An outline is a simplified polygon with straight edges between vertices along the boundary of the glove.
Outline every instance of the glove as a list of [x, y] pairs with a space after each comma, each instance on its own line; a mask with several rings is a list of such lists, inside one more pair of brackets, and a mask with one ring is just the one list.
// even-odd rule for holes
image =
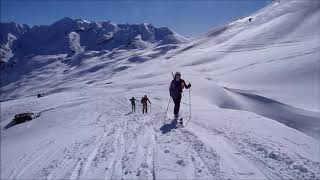
[[190, 82], [187, 86], [187, 88], [190, 88], [191, 86]]

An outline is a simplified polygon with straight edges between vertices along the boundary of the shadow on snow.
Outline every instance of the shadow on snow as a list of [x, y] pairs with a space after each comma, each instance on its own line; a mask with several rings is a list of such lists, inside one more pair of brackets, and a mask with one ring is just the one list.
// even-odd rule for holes
[[165, 134], [169, 132], [173, 129], [176, 129], [178, 127], [176, 125], [178, 124], [173, 121], [170, 121], [172, 122], [168, 124], [164, 124], [161, 128], [160, 126], [160, 131], [163, 133], [161, 134]]

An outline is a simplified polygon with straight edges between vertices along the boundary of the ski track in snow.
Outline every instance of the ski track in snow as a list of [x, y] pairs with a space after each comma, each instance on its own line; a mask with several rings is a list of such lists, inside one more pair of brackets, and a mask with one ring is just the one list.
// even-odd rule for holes
[[[203, 126], [202, 124], [195, 122], [194, 125], [196, 126], [197, 132], [205, 132], [207, 135], [204, 136], [216, 136], [216, 138], [212, 138], [212, 144], [218, 144], [221, 146], [220, 140], [222, 139], [227, 143], [229, 143], [232, 148], [224, 148], [223, 150], [229, 151], [232, 149], [236, 151], [235, 155], [240, 155], [258, 168], [260, 172], [264, 174], [268, 179], [314, 179], [320, 176], [320, 163], [302, 157], [297, 154], [293, 156], [280, 151], [276, 146], [280, 147], [283, 145], [279, 142], [274, 142], [267, 139], [270, 143], [266, 144], [249, 135], [249, 133], [238, 132], [233, 130], [228, 130], [224, 129], [223, 131], [215, 129], [211, 129]], [[245, 175], [244, 173], [238, 172], [238, 175]], [[200, 133], [199, 135], [204, 135], [204, 133]], [[233, 160], [238, 158], [232, 157]]]
[[[64, 148], [56, 149], [53, 153], [45, 144], [32, 154], [25, 154], [19, 161], [19, 165], [15, 167], [9, 178], [14, 179], [25, 177], [25, 175], [47, 179], [67, 178], [68, 179], [78, 179], [97, 178], [106, 177], [103, 179], [156, 179], [168, 176], [167, 171], [173, 172], [178, 179], [187, 177], [183, 173], [185, 169], [190, 169], [194, 178], [201, 178], [208, 177], [217, 179], [221, 178], [219, 170], [219, 157], [214, 151], [199, 140], [196, 136], [191, 133], [181, 129], [174, 129], [170, 132], [166, 134], [162, 134], [159, 130], [162, 124], [163, 110], [154, 108], [153, 113], [146, 115], [135, 113], [125, 116], [124, 106], [124, 101], [119, 101], [114, 98], [109, 98], [108, 102], [116, 102], [105, 108], [111, 108], [111, 110], [102, 114], [95, 119], [95, 123], [89, 125], [103, 128], [103, 133], [95, 136], [91, 136], [80, 142], [76, 142]], [[162, 163], [163, 154], [168, 156], [173, 161], [172, 165], [168, 166]]]
[[[291, 157], [283, 153], [275, 151], [270, 147], [258, 143], [252, 138], [245, 134], [237, 133], [233, 131], [224, 131], [208, 128], [196, 122], [191, 122], [193, 128], [183, 128], [173, 129], [165, 133], [160, 132], [164, 110], [158, 107], [153, 107], [151, 114], [143, 115], [138, 112], [126, 115], [125, 107], [126, 99], [108, 98], [106, 107], [108, 111], [101, 113], [93, 122], [83, 127], [92, 126], [98, 129], [96, 134], [80, 142], [76, 142], [64, 148], [58, 148], [53, 152], [45, 148], [49, 144], [56, 143], [50, 141], [45, 143], [34, 152], [30, 154], [25, 154], [19, 160], [19, 164], [8, 177], [14, 179], [22, 178], [26, 175], [46, 179], [57, 179], [61, 178], [74, 179], [102, 178], [107, 179], [162, 179], [175, 177], [179, 179], [189, 178], [194, 179], [235, 179], [266, 178], [271, 179], [294, 178], [311, 178], [319, 177], [319, 163], [313, 162], [302, 157]], [[294, 165], [299, 159], [303, 164]], [[170, 123], [168, 118], [165, 123]]]

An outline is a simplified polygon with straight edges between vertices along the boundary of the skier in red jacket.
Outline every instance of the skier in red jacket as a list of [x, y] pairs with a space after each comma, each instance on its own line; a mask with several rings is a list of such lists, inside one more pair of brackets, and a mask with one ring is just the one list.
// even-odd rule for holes
[[145, 112], [147, 114], [148, 109], [147, 108], [147, 103], [149, 102], [151, 106], [151, 103], [146, 94], [141, 100], [140, 102], [142, 103], [143, 107], [142, 111], [144, 115]]

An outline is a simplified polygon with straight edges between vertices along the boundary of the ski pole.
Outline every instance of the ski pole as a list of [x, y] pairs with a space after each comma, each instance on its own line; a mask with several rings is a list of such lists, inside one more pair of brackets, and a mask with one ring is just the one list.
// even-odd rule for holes
[[188, 123], [191, 119], [192, 114], [191, 113], [191, 89], [189, 89], [189, 118], [187, 122], [186, 123], [185, 127], [186, 127]]
[[190, 113], [189, 117], [191, 118], [191, 114], [192, 116], [191, 111], [191, 89], [189, 89], [189, 113]]
[[[163, 125], [165, 125], [165, 119], [167, 115], [168, 109], [170, 104], [171, 98], [171, 97], [170, 95], [168, 103], [165, 114], [163, 121]], [[174, 80], [175, 78], [175, 77], [172, 71], [172, 76]]]
[[165, 114], [163, 121], [163, 126], [165, 123], [165, 118], [166, 118], [169, 106], [170, 105], [171, 97], [169, 97], [168, 105], [167, 106]]

